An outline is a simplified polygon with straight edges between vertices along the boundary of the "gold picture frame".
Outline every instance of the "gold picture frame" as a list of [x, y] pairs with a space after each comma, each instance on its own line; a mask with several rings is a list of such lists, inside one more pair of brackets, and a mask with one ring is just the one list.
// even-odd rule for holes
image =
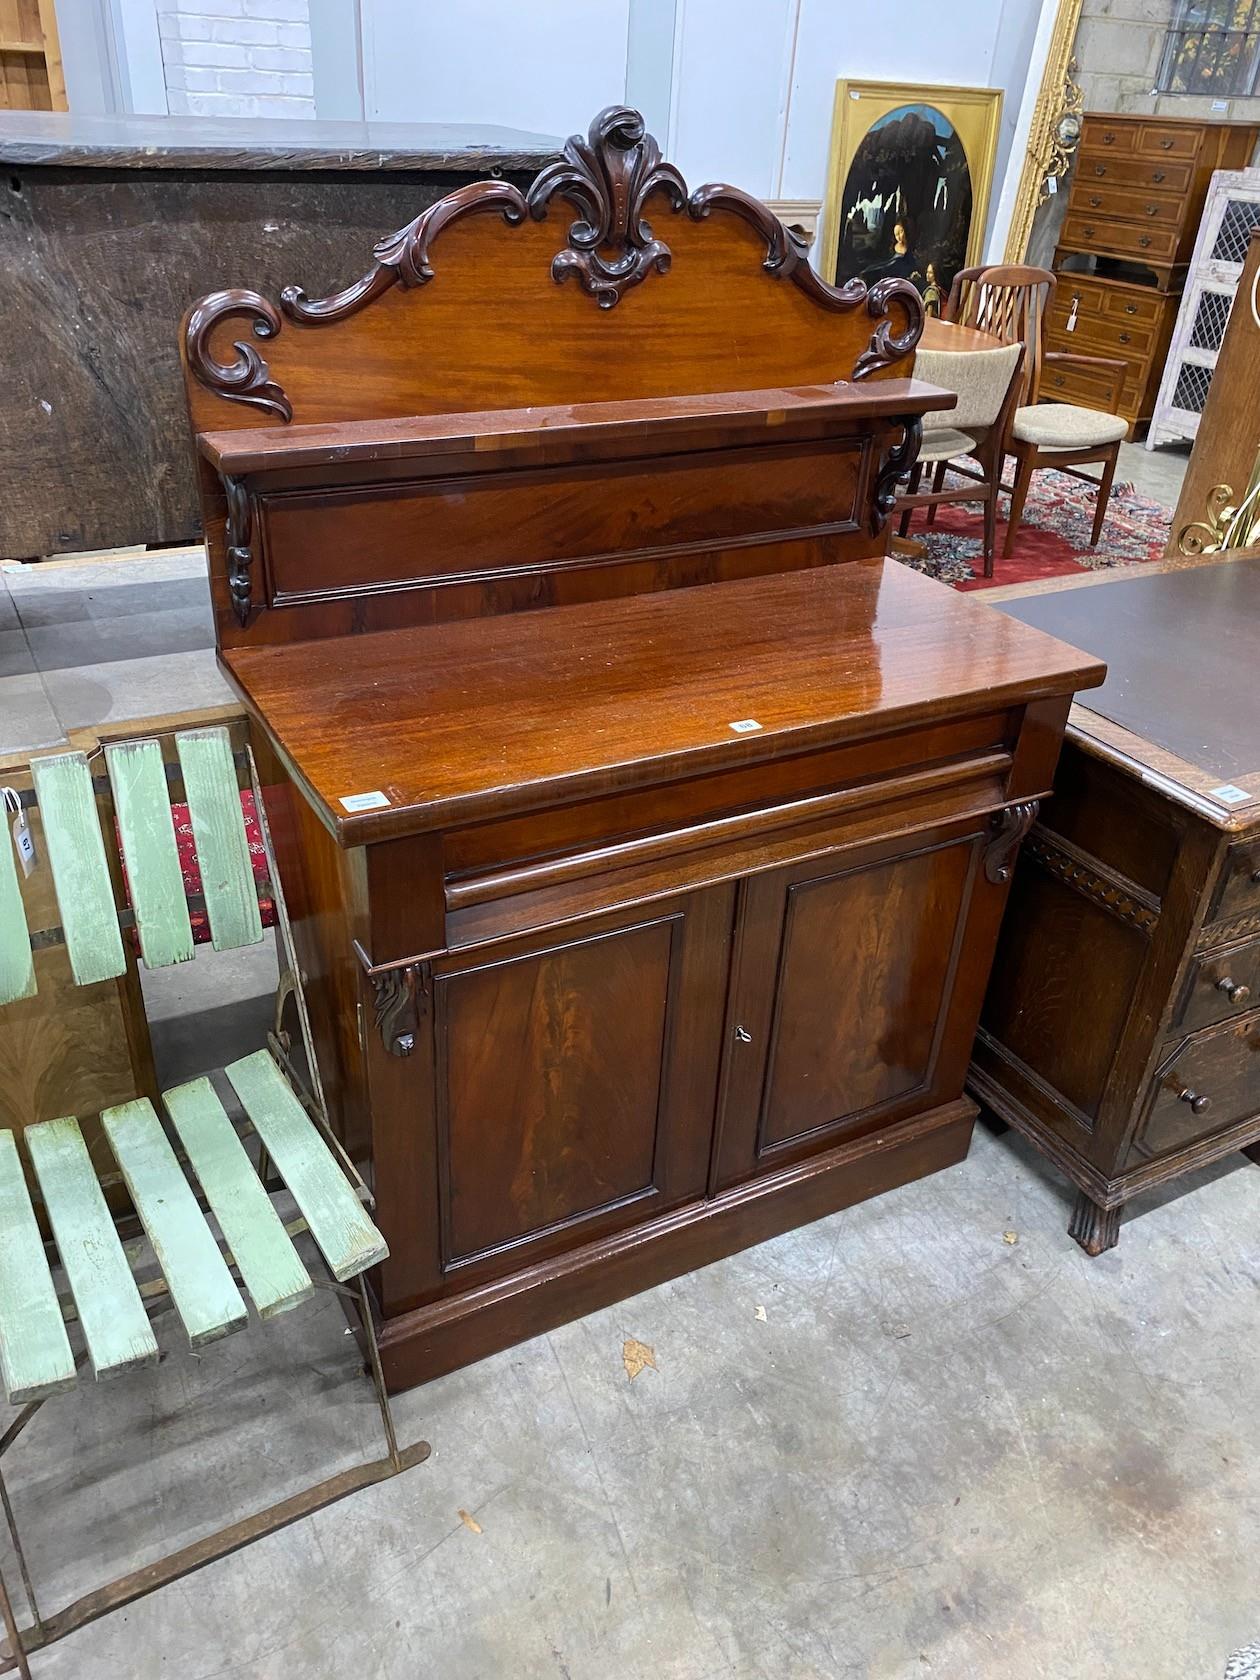
[[[869, 265], [868, 279], [886, 271], [914, 279], [933, 313], [938, 311], [955, 269], [981, 261], [992, 185], [1002, 103], [1001, 89], [841, 79], [836, 84], [822, 229], [819, 244], [819, 271], [828, 282], [839, 283], [861, 271], [853, 227], [872, 240], [888, 235], [887, 259]], [[916, 214], [938, 227], [944, 219], [938, 204], [911, 207], [894, 214], [882, 187], [875, 199], [845, 200], [850, 174], [860, 149], [874, 130], [901, 113], [933, 123], [946, 148], [961, 147], [971, 187], [971, 202], [965, 242], [958, 227], [948, 228], [948, 250], [964, 254], [947, 275], [935, 272], [940, 265], [922, 254], [912, 271], [909, 259], [916, 255], [893, 237], [894, 230]], [[854, 221], [860, 208], [867, 224]], [[898, 186], [897, 207], [903, 204]], [[848, 244], [841, 249], [848, 228]]]

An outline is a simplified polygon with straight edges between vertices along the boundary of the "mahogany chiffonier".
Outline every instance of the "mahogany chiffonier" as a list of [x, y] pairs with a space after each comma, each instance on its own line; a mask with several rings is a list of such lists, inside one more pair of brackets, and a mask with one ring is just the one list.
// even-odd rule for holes
[[1086, 115], [1054, 264], [1059, 282], [1047, 313], [1045, 343], [1048, 350], [1092, 352], [1127, 363], [1119, 404], [1115, 405], [1110, 382], [1084, 370], [1054, 372], [1043, 381], [1043, 394], [1087, 406], [1111, 408], [1133, 424], [1147, 424], [1153, 414], [1187, 270], [1213, 171], [1246, 166], [1260, 138], [1260, 126], [1212, 123], [1205, 120], [1103, 113]]
[[369, 1160], [390, 1255], [375, 1280], [388, 1381], [406, 1387], [736, 1249], [962, 1159], [976, 1112], [962, 1086], [1016, 846], [1051, 781], [1072, 691], [1102, 679], [1099, 662], [885, 559], [896, 483], [913, 462], [924, 412], [951, 407], [953, 396], [904, 377], [924, 319], [918, 295], [902, 280], [832, 289], [812, 273], [799, 240], [759, 203], [726, 185], [688, 192], [631, 110], [612, 108], [524, 193], [500, 180], [463, 188], [378, 245], [372, 270], [335, 296], [219, 291], [187, 314], [183, 352], [205, 509], [220, 658], [251, 711], [264, 796], [308, 984], [322, 1086], [349, 1148]]
[[1075, 641], [1109, 661], [1107, 683], [1074, 708], [1054, 791], [1023, 847], [976, 1044], [970, 1087], [983, 1103], [1038, 1145], [1078, 1188], [1070, 1232], [1091, 1256], [1116, 1244], [1123, 1205], [1147, 1190], [1236, 1151], [1254, 1152], [1260, 1137], [1260, 750], [1253, 707], [1242, 703], [1260, 644], [1260, 557], [1211, 564], [1159, 566], [1112, 581], [1002, 600], [1003, 611]]

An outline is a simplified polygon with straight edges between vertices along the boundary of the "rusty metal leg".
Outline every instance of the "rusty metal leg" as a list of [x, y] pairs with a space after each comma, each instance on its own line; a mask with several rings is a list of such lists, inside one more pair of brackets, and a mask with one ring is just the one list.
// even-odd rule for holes
[[0, 1574], [0, 1607], [9, 1646], [10, 1666], [15, 1666], [22, 1680], [31, 1680], [31, 1673], [25, 1650], [21, 1633], [18, 1628], [9, 1594], [2, 1574]]
[[356, 1291], [364, 1334], [368, 1349], [370, 1368], [381, 1414], [389, 1458], [396, 1471], [402, 1469], [402, 1463], [398, 1448], [391, 1407], [383, 1375], [371, 1306], [362, 1274], [357, 1280]]
[[12, 1542], [36, 1632], [42, 1630], [42, 1619], [16, 1523], [6, 1484], [0, 1473], [0, 1502]]

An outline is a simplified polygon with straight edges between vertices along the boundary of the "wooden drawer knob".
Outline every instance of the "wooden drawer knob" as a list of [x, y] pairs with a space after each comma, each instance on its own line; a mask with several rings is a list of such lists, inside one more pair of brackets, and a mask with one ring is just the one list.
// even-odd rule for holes
[[1216, 981], [1216, 989], [1224, 994], [1231, 1004], [1239, 1004], [1248, 1000], [1251, 995], [1250, 988], [1245, 984], [1235, 983], [1230, 976], [1225, 976]]
[[1196, 1092], [1191, 1088], [1185, 1087], [1178, 1094], [1180, 1100], [1189, 1104], [1192, 1111], [1195, 1115], [1202, 1114], [1211, 1107], [1211, 1098]]

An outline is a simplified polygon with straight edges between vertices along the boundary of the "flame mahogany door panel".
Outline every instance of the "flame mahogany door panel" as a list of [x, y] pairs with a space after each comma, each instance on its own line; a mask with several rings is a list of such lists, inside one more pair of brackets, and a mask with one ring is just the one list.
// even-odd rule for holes
[[886, 1125], [955, 1094], [980, 1006], [983, 974], [969, 984], [961, 960], [977, 900], [992, 892], [978, 866], [985, 834], [975, 827], [853, 853], [822, 858], [752, 878], [744, 885], [732, 987], [732, 1010], [717, 1179], [719, 1188]]

